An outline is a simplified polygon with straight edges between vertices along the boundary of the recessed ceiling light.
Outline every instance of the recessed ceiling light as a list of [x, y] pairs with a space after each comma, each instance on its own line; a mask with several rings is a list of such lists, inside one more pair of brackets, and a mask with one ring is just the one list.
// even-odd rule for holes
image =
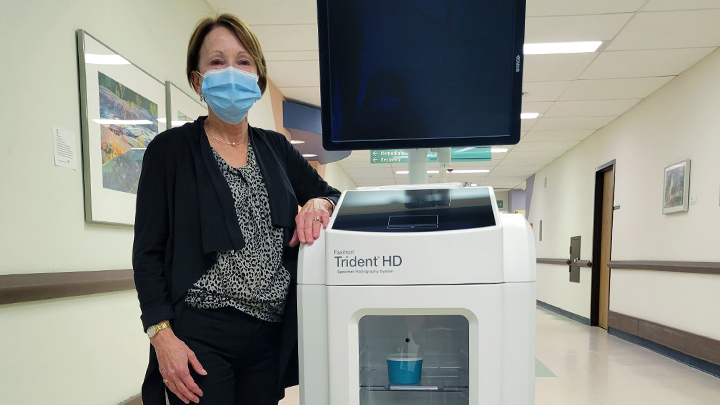
[[490, 170], [482, 169], [478, 170], [472, 169], [474, 170], [455, 170], [449, 171], [448, 169], [448, 173], [459, 174], [478, 173], [486, 173], [490, 172]]
[[536, 119], [541, 114], [537, 113], [521, 113], [521, 119]]
[[315, 157], [318, 155], [314, 154], [303, 154], [302, 156], [307, 158], [311, 157]]
[[586, 41], [582, 42], [569, 42], [547, 43], [524, 44], [524, 54], [528, 55], [551, 54], [589, 53], [595, 52], [602, 45], [602, 41]]
[[[439, 174], [439, 171], [435, 170], [428, 170], [427, 173], [430, 174]], [[396, 171], [396, 174], [409, 174], [409, 171], [405, 171], [399, 170], [401, 171]]]
[[491, 151], [491, 153], [504, 153], [508, 151], [508, 149], [506, 148], [492, 148]]
[[304, 144], [305, 142], [306, 141], [300, 140], [290, 140], [291, 144]]

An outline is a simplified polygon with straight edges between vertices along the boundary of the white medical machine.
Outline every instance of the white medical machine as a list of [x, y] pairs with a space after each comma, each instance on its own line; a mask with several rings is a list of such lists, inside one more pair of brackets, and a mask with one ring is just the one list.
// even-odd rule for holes
[[[536, 276], [534, 239], [530, 226], [521, 214], [499, 214], [493, 188], [421, 185], [386, 189], [353, 190], [343, 193], [327, 228], [315, 243], [301, 247], [298, 266], [298, 304], [301, 405], [388, 405], [392, 404], [503, 405], [534, 405]], [[400, 358], [422, 366], [414, 371], [421, 374], [419, 382], [391, 381], [388, 372], [391, 361]]]

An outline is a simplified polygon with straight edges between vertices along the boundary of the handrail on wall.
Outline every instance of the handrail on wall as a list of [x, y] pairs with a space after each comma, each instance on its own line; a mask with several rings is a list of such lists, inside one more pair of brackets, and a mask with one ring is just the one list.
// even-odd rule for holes
[[[693, 262], [671, 261], [652, 261], [637, 260], [633, 261], [610, 261], [608, 265], [611, 269], [634, 270], [643, 270], [686, 273], [695, 274], [711, 274], [720, 275], [720, 262]], [[536, 262], [539, 264], [544, 264], [561, 265], [565, 266], [570, 264], [568, 259], [537, 258]], [[578, 263], [581, 267], [592, 267], [592, 262], [588, 261], [579, 260]]]
[[[67, 272], [0, 275], [0, 305], [86, 295], [119, 291], [134, 290], [133, 270], [104, 270], [103, 271]], [[634, 270], [641, 270], [720, 275], [720, 262], [645, 261], [611, 261], [608, 265], [611, 269]], [[569, 265], [568, 259], [545, 258], [537, 258], [536, 263], [541, 264], [560, 265], [565, 266]], [[582, 267], [592, 267], [592, 261], [579, 260], [578, 265]]]
[[86, 295], [119, 291], [131, 290], [135, 288], [132, 270], [105, 270], [103, 271], [68, 272], [21, 274], [0, 275], [0, 304], [7, 304]]

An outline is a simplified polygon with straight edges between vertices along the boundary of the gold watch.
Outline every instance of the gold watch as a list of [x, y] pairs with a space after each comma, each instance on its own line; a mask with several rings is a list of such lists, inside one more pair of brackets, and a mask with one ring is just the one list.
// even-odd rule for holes
[[170, 328], [170, 324], [167, 320], [158, 324], [150, 326], [146, 331], [148, 338], [152, 338], [160, 331], [167, 328]]

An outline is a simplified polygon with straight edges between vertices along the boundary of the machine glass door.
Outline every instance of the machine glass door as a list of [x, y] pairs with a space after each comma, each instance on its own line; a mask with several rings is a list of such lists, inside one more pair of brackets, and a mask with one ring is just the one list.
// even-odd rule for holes
[[457, 315], [414, 315], [400, 316], [369, 315], [363, 317], [358, 324], [359, 341], [360, 405], [412, 404], [419, 405], [443, 404], [452, 405], [469, 405], [469, 323], [465, 317]]

